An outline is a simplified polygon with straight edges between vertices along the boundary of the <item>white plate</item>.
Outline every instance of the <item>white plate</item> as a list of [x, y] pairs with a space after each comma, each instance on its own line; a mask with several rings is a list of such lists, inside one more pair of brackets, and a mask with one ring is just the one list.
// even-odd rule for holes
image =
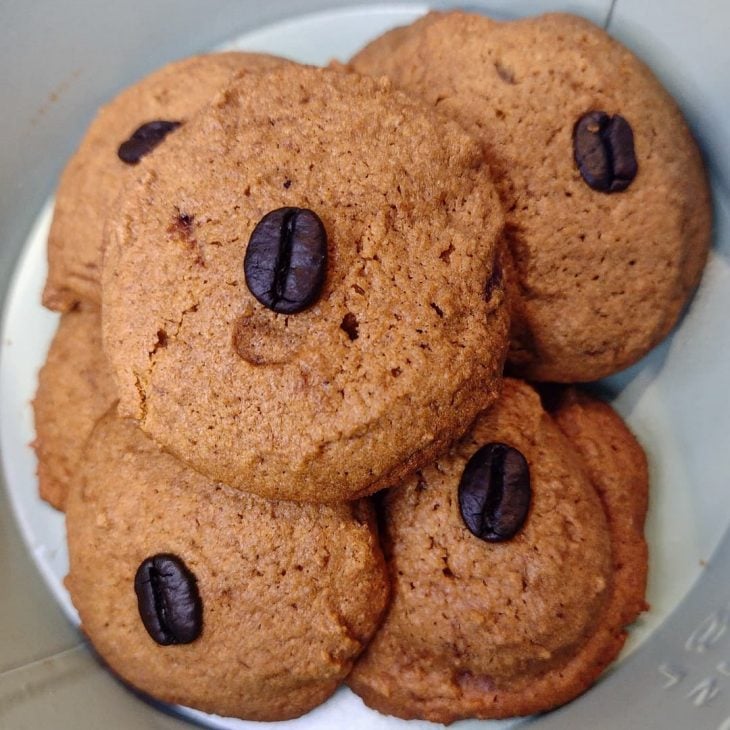
[[[730, 230], [727, 206], [718, 206], [718, 240], [706, 270], [701, 289], [675, 334], [634, 368], [603, 382], [604, 389], [644, 445], [650, 460], [652, 492], [647, 532], [650, 548], [649, 610], [634, 627], [622, 659], [632, 652], [655, 630], [689, 591], [726, 530], [730, 511], [730, 491], [727, 487], [726, 455], [730, 430], [730, 410], [727, 397], [730, 294]], [[31, 231], [11, 284], [4, 315], [0, 356], [0, 443], [10, 499], [24, 537], [44, 577], [66, 614], [77, 624], [78, 619], [62, 583], [67, 565], [63, 517], [37, 498], [36, 459], [29, 445], [34, 436], [30, 403], [36, 387], [36, 376], [56, 327], [57, 316], [41, 308], [39, 302], [46, 271], [45, 243], [51, 210], [49, 202]], [[385, 29], [414, 20], [426, 7], [393, 5], [355, 8], [306, 16], [270, 26], [242, 36], [225, 47], [276, 53], [310, 63], [326, 63], [332, 56], [344, 59]], [[286, 727], [309, 728], [326, 726], [360, 728], [429, 727], [429, 723], [403, 722], [370, 711], [346, 689], [341, 689], [330, 701], [301, 719], [281, 724]], [[181, 708], [182, 712], [215, 727], [234, 728], [254, 727], [255, 723], [217, 718]], [[478, 727], [509, 727], [515, 723], [482, 723]], [[595, 7], [588, 13], [596, 17]]]

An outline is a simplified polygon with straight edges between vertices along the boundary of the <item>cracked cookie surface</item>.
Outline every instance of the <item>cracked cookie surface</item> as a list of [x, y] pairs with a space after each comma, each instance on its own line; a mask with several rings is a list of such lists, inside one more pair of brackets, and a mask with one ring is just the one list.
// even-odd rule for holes
[[118, 156], [118, 148], [140, 125], [159, 120], [183, 123], [225, 86], [234, 73], [272, 68], [286, 61], [263, 54], [229, 52], [197, 56], [168, 64], [126, 89], [99, 110], [62, 174], [56, 194], [54, 215], [48, 241], [48, 276], [43, 296], [44, 306], [59, 311], [67, 311], [80, 301], [99, 303], [101, 299], [100, 283], [105, 221], [125, 183], [136, 175], [136, 165], [125, 164]]
[[[507, 379], [497, 405], [479, 417], [472, 431], [436, 462], [384, 496], [382, 507], [383, 543], [393, 586], [393, 598], [385, 620], [347, 680], [368, 705], [388, 714], [447, 723], [469, 717], [498, 718], [535, 713], [563, 704], [587, 689], [623, 646], [626, 626], [645, 608], [646, 550], [643, 533], [647, 488], [646, 462], [640, 447], [614, 413], [596, 420], [589, 405], [580, 408], [567, 400], [559, 406], [565, 433], [543, 409], [536, 391], [523, 382]], [[497, 441], [518, 449], [528, 461], [532, 486], [532, 504], [524, 527], [510, 541], [486, 543], [470, 533], [461, 518], [457, 493], [464, 466], [475, 451], [486, 443]], [[566, 437], [567, 431], [581, 443], [577, 448]]]
[[[106, 663], [127, 682], [158, 699], [218, 714], [256, 720], [279, 720], [299, 716], [325, 700], [342, 681], [379, 622], [389, 592], [387, 573], [377, 539], [373, 509], [366, 500], [330, 506], [267, 501], [212, 482], [163, 452], [130, 421], [110, 415], [99, 421], [83, 455], [79, 481], [68, 494], [67, 519], [70, 571], [65, 583], [80, 616], [82, 628]], [[162, 646], [153, 640], [142, 623], [135, 593], [135, 575], [142, 561], [159, 554], [174, 555], [194, 578], [202, 609], [202, 633], [190, 643]]]
[[[711, 240], [711, 207], [708, 183], [699, 151], [677, 106], [644, 63], [592, 23], [576, 16], [553, 14], [501, 23], [477, 14], [432, 13], [404, 28], [399, 28], [375, 40], [352, 59], [351, 64], [358, 72], [389, 77], [394, 85], [418, 96], [460, 123], [484, 145], [507, 214], [506, 236], [512, 262], [507, 279], [511, 288], [512, 328], [509, 361], [513, 373], [534, 380], [569, 382], [596, 380], [635, 362], [668, 334], [698, 283]], [[574, 160], [573, 133], [579, 118], [593, 110], [624, 117], [632, 129], [638, 173], [625, 191], [607, 194], [588, 187]]]
[[36, 437], [33, 444], [38, 460], [39, 495], [57, 509], [63, 510], [71, 483], [75, 480], [78, 465], [84, 445], [97, 421], [109, 410], [117, 398], [115, 384], [101, 345], [101, 314], [95, 306], [83, 303], [75, 309], [62, 315], [44, 365], [38, 374], [38, 387], [33, 402]]
[[[109, 227], [110, 236], [104, 270], [104, 343], [120, 388], [120, 412], [135, 419], [160, 444], [204, 474], [231, 486], [267, 497], [322, 502], [355, 498], [392, 484], [429, 459], [455, 437], [495, 398], [506, 348], [507, 315], [502, 286], [492, 269], [504, 218], [479, 146], [454, 123], [381, 83], [355, 75], [291, 65], [269, 73], [244, 77], [218, 96], [209, 108], [173, 135], [153, 157], [140, 163], [140, 178], [128, 188]], [[328, 264], [321, 295], [307, 310], [291, 315], [277, 314], [258, 302], [245, 285], [243, 264], [250, 235], [265, 213], [287, 206], [312, 209], [323, 222], [328, 238]]]

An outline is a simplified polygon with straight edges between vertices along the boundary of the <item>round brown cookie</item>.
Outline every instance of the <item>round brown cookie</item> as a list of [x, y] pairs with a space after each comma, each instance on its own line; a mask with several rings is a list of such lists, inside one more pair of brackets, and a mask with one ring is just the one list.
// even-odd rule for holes
[[[392, 484], [434, 456], [494, 400], [506, 349], [507, 315], [500, 278], [491, 274], [503, 217], [479, 146], [456, 125], [381, 83], [356, 75], [291, 65], [267, 74], [246, 76], [140, 165], [141, 173], [109, 226], [110, 237], [104, 268], [104, 342], [120, 387], [120, 412], [139, 420], [143, 429], [170, 451], [209, 477], [265, 497], [324, 502], [355, 498]], [[321, 219], [328, 242], [324, 286], [309, 308], [295, 314], [279, 314], [255, 299], [247, 284], [243, 265], [252, 233], [262, 217], [285, 206], [308, 209]], [[324, 242], [311, 215], [311, 245]], [[304, 246], [306, 232], [291, 235]], [[280, 228], [270, 238], [279, 244]]]
[[648, 504], [648, 488], [649, 482], [647, 458], [638, 441], [614, 410], [607, 404], [574, 387], [567, 387], [561, 392], [550, 413], [572, 444], [580, 454], [593, 484], [604, 505], [611, 529], [613, 560], [617, 584], [625, 587], [625, 600], [619, 608], [623, 611], [621, 620], [627, 624], [635, 620], [640, 612], [649, 608], [644, 598], [647, 583], [648, 551], [644, 535], [644, 526]]
[[99, 111], [87, 131], [77, 151], [69, 161], [62, 175], [56, 195], [53, 221], [48, 240], [48, 276], [43, 296], [43, 304], [50, 309], [66, 312], [82, 299], [99, 303], [101, 298], [100, 283], [104, 223], [126, 181], [137, 173], [136, 165], [124, 163], [118, 154], [119, 147], [142, 125], [153, 121], [184, 122], [226, 84], [235, 72], [269, 69], [284, 62], [268, 55], [230, 52], [192, 57], [169, 64], [126, 89]]
[[38, 460], [37, 470], [40, 496], [57, 509], [63, 510], [70, 485], [76, 477], [76, 471], [83, 447], [95, 424], [110, 408], [117, 398], [113, 378], [101, 347], [101, 317], [97, 308], [89, 304], [83, 304], [62, 316], [44, 365], [38, 374], [38, 387], [33, 403], [36, 437], [33, 444]]
[[[534, 380], [585, 381], [603, 377], [636, 361], [669, 332], [699, 280], [711, 240], [711, 210], [709, 188], [701, 157], [677, 106], [644, 64], [594, 24], [572, 15], [554, 14], [508, 22], [497, 22], [482, 16], [456, 12], [447, 14], [432, 13], [412, 25], [377, 39], [350, 61], [358, 72], [389, 76], [395, 85], [419, 96], [458, 121], [484, 144], [507, 214], [508, 243], [514, 261], [512, 337], [509, 361], [514, 372]], [[624, 117], [632, 129], [638, 174], [623, 192], [606, 193], [590, 188], [574, 159], [574, 127], [591, 110]], [[627, 161], [625, 135], [606, 143], [618, 177], [631, 178], [628, 166], [621, 172], [618, 160]]]
[[[377, 540], [373, 509], [365, 501], [326, 506], [267, 501], [209, 481], [162, 451], [131, 422], [108, 416], [97, 425], [82, 460], [80, 485], [70, 492], [66, 517], [71, 569], [66, 583], [84, 630], [103, 659], [127, 682], [158, 699], [220, 714], [258, 720], [279, 720], [299, 716], [324, 701], [342, 681], [379, 622], [388, 597], [387, 573]], [[143, 624], [135, 584], [138, 568], [149, 558], [172, 555], [191, 574], [199, 600], [201, 623], [180, 615], [181, 596], [191, 583], [175, 590], [169, 570], [147, 570], [153, 601], [148, 594], [141, 605], [159, 619], [156, 636], [173, 644], [158, 644]]]
[[[499, 402], [477, 420], [472, 432], [435, 463], [386, 495], [383, 503], [384, 546], [393, 584], [393, 601], [384, 622], [347, 681], [370, 707], [405, 718], [420, 718], [447, 723], [467, 717], [496, 718], [535, 713], [563, 704], [587, 689], [619, 651], [625, 640], [625, 627], [643, 604], [643, 591], [619, 569], [611, 552], [635, 511], [610, 512], [608, 521], [578, 453], [542, 407], [538, 395], [525, 383], [507, 379]], [[520, 450], [528, 462], [533, 497], [524, 527], [510, 540], [494, 543], [481, 540], [467, 529], [459, 507], [459, 486], [466, 464], [479, 447], [496, 441]], [[619, 482], [614, 478], [603, 482], [608, 490]], [[611, 510], [616, 501], [607, 499], [606, 505]]]

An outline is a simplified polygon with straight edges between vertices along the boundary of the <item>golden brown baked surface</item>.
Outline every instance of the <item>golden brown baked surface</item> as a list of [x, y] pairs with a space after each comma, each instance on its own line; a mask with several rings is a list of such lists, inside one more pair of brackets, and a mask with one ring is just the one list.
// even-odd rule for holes
[[[506, 348], [507, 315], [501, 284], [489, 285], [503, 216], [479, 146], [454, 123], [381, 83], [355, 75], [292, 65], [264, 74], [249, 74], [218, 96], [209, 108], [173, 135], [152, 157], [141, 161], [139, 179], [127, 189], [112, 222], [104, 272], [104, 343], [120, 387], [120, 413], [135, 418], [157, 442], [198, 470], [229, 485], [267, 497], [327, 502], [358, 497], [392, 484], [428, 460], [466, 429], [475, 415], [495, 398]], [[284, 205], [312, 209], [321, 219], [327, 232], [329, 260], [322, 294], [309, 309], [294, 315], [277, 314], [256, 301], [244, 281], [243, 262], [251, 232], [264, 215]]]
[[[348, 678], [348, 683], [372, 708], [404, 718], [420, 718], [446, 723], [468, 717], [497, 718], [535, 713], [563, 704], [587, 689], [618, 653], [625, 640], [625, 628], [644, 607], [644, 591], [646, 556], [642, 535], [647, 483], [640, 449], [616, 416], [606, 416], [603, 406], [595, 406], [601, 418], [593, 421], [593, 404], [577, 415], [572, 405], [563, 407], [560, 417], [581, 444], [577, 449], [542, 407], [537, 393], [526, 383], [507, 379], [499, 402], [478, 419], [472, 431], [446, 455], [383, 498], [384, 547], [393, 585], [393, 600], [385, 621]], [[483, 542], [468, 531], [460, 513], [457, 490], [467, 460], [481, 446], [494, 440], [517, 448], [528, 460], [532, 486], [532, 505], [523, 529], [509, 541], [498, 543]], [[607, 440], [592, 450], [586, 443], [603, 429]], [[623, 469], [629, 465], [638, 471], [625, 475]]]
[[84, 445], [97, 421], [108, 411], [117, 398], [113, 378], [101, 346], [101, 317], [97, 308], [90, 304], [84, 304], [62, 315], [45, 363], [38, 376], [38, 387], [33, 403], [36, 437], [33, 444], [38, 460], [39, 491], [42, 498], [58, 509], [63, 510], [70, 485], [76, 478], [76, 472]]
[[[362, 73], [390, 78], [395, 86], [413, 93], [463, 125], [483, 144], [506, 210], [508, 242], [513, 261], [508, 279], [512, 293], [512, 338], [509, 361], [512, 372], [529, 379], [571, 382], [598, 379], [633, 363], [667, 335], [698, 282], [711, 239], [711, 208], [708, 183], [699, 152], [678, 107], [646, 66], [598, 27], [575, 15], [553, 14], [501, 23], [473, 13], [431, 13], [413, 24], [377, 38], [351, 60], [352, 67]], [[573, 129], [582, 114], [598, 110], [625, 117], [632, 129], [638, 173], [626, 191], [607, 194], [588, 187], [574, 162]]]
[[643, 530], [648, 506], [648, 486], [649, 480], [647, 458], [640, 444], [615, 411], [607, 404], [574, 387], [567, 387], [560, 395], [551, 414], [574, 448], [579, 452], [593, 485], [602, 501], [611, 527], [613, 560], [617, 583], [627, 587], [623, 606], [623, 622], [630, 623], [642, 611], [648, 608], [644, 598], [647, 580], [648, 552]]
[[285, 61], [269, 55], [232, 52], [197, 56], [168, 64], [126, 89], [98, 111], [75, 154], [70, 159], [61, 177], [56, 194], [54, 215], [48, 241], [48, 276], [43, 296], [44, 306], [64, 313], [82, 300], [99, 304], [101, 300], [100, 285], [104, 224], [124, 184], [136, 175], [136, 166], [124, 163], [117, 155], [118, 148], [140, 125], [159, 120], [184, 122], [226, 84], [234, 73], [272, 68]]
[[[279, 720], [298, 716], [324, 701], [347, 675], [353, 661], [376, 628], [388, 596], [387, 573], [378, 544], [372, 507], [366, 501], [324, 506], [265, 501], [207, 480], [161, 450], [132, 423], [109, 415], [98, 424], [84, 453], [79, 484], [72, 487], [67, 508], [70, 571], [66, 583], [84, 630], [104, 660], [126, 681], [156, 698], [228, 716], [260, 720]], [[195, 577], [202, 606], [202, 634], [191, 643], [163, 646], [154, 641], [141, 622], [134, 585], [136, 571], [144, 559], [157, 554], [174, 554]]]

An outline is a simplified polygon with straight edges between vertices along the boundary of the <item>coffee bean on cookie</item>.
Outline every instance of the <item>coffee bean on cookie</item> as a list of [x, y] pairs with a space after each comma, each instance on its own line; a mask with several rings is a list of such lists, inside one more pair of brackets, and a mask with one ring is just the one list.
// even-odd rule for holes
[[[52, 224], [48, 240], [48, 277], [43, 295], [44, 306], [63, 312], [71, 310], [81, 301], [101, 302], [100, 282], [105, 223], [108, 216], [116, 207], [116, 201], [123, 187], [138, 174], [137, 161], [159, 141], [148, 128], [144, 132], [145, 140], [136, 139], [149, 121], [159, 126], [159, 120], [189, 120], [221, 90], [225, 87], [232, 75], [274, 68], [288, 62], [263, 53], [223, 52], [196, 56], [171, 63], [131, 85], [100, 110], [86, 132], [77, 151], [68, 162], [57, 189]], [[165, 142], [157, 147], [157, 153], [170, 142], [165, 136]]]
[[712, 212], [708, 181], [701, 156], [679, 109], [647, 67], [597, 25], [573, 15], [558, 13], [501, 22], [477, 13], [431, 12], [407, 27], [393, 29], [364, 48], [350, 62], [354, 70], [377, 78], [388, 77], [394, 86], [415, 95], [459, 122], [481, 142], [506, 210], [504, 273], [512, 307], [508, 370], [532, 381], [573, 383], [597, 380], [633, 364], [670, 332], [698, 281], [711, 242]]
[[307, 308], [318, 298], [325, 278], [327, 259], [327, 234], [321, 219], [311, 210], [284, 206], [264, 216], [254, 229], [249, 241], [244, 260], [244, 270], [247, 286], [256, 299], [267, 308], [279, 313], [290, 314], [299, 312]]
[[611, 116], [601, 111], [591, 111], [581, 117], [575, 125], [573, 136], [575, 161], [585, 182], [593, 189], [606, 193], [623, 191], [629, 186], [636, 176], [638, 168], [634, 150], [633, 132], [628, 122], [620, 115]]
[[[481, 147], [454, 123], [382, 82], [357, 75], [291, 64], [267, 73], [240, 76], [202, 112], [192, 117], [141, 164], [147, 171], [126, 188], [108, 222], [109, 242], [104, 254], [104, 339], [120, 389], [120, 414], [133, 417], [161, 446], [212, 480], [267, 498], [330, 503], [374, 493], [403, 479], [408, 472], [426, 464], [494, 400], [503, 365], [507, 316], [504, 286], [485, 296], [495, 260], [502, 247], [502, 212]], [[158, 333], [174, 330], [163, 348]], [[179, 220], [179, 212], [194, 222], [194, 228]]]
[[491, 542], [498, 542], [511, 539], [521, 529], [528, 513], [531, 499], [530, 474], [526, 459], [520, 451], [503, 443], [489, 443], [474, 453], [464, 469], [459, 486], [459, 502], [462, 518], [470, 532], [480, 539]]
[[[328, 506], [264, 500], [206, 479], [157, 447], [129, 420], [121, 420], [112, 409], [99, 420], [88, 440], [68, 498], [69, 573], [66, 582], [84, 632], [105, 664], [127, 683], [158, 700], [225, 716], [265, 721], [292, 719], [320, 704], [337, 689], [376, 630], [388, 601], [390, 579], [379, 544], [373, 507], [365, 500]], [[131, 588], [136, 573], [137, 595]]]
[[142, 157], [149, 153], [172, 131], [180, 126], [181, 122], [160, 120], [147, 123], [136, 129], [130, 137], [119, 146], [118, 155], [123, 162], [134, 165], [138, 163]]
[[[394, 593], [384, 622], [347, 679], [349, 686], [371, 707], [380, 712], [448, 724], [464, 718], [496, 719], [542, 712], [569, 701], [588, 688], [620, 650], [626, 637], [625, 629], [645, 607], [647, 553], [642, 533], [647, 499], [647, 463], [639, 445], [609, 406], [573, 396], [559, 404], [561, 426], [543, 410], [538, 393], [528, 384], [505, 377], [500, 400], [476, 419], [470, 433], [430, 465], [381, 496], [379, 522]], [[523, 492], [529, 463], [530, 513], [515, 540], [486, 545], [465, 532], [463, 501], [454, 499], [458, 486], [468, 484], [478, 520], [507, 500], [490, 496], [501, 484], [505, 496], [513, 483]]]
[[197, 588], [195, 577], [179, 557], [169, 554], [157, 554], [144, 560], [138, 568], [134, 582], [140, 616], [149, 635], [160, 645], [189, 644], [199, 637], [202, 630], [202, 606]]

